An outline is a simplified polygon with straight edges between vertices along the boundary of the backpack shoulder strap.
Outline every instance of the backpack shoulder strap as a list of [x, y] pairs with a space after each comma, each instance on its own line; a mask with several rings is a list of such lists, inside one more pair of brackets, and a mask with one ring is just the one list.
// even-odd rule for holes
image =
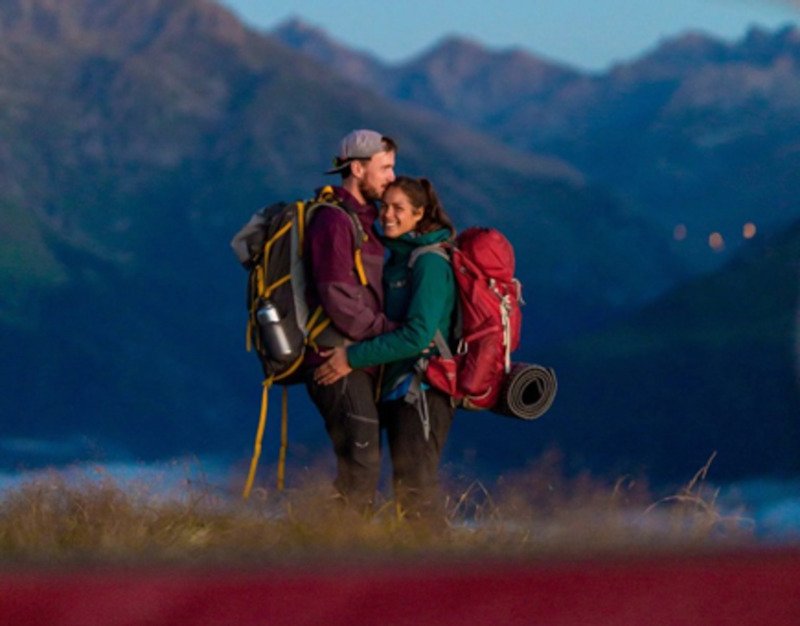
[[304, 209], [306, 217], [301, 223], [311, 219], [317, 208], [326, 207], [336, 209], [348, 216], [354, 231], [354, 265], [362, 286], [366, 286], [368, 282], [362, 259], [362, 248], [367, 239], [366, 234], [360, 220], [356, 214], [338, 202], [330, 187], [324, 187], [316, 198], [308, 202]]
[[436, 333], [433, 340], [434, 344], [438, 350], [440, 355], [446, 359], [452, 359], [453, 357], [452, 352], [440, 330], [437, 329]]
[[315, 198], [307, 203], [306, 212], [310, 220], [312, 212], [319, 207], [327, 207], [337, 209], [341, 211], [349, 217], [353, 226], [355, 237], [355, 245], [356, 249], [360, 249], [366, 239], [366, 235], [363, 226], [355, 213], [342, 204], [334, 192], [332, 186], [324, 186], [319, 192]]
[[445, 259], [449, 263], [451, 260], [448, 244], [441, 243], [428, 244], [430, 245], [421, 246], [413, 250], [409, 256], [408, 267], [412, 268], [420, 256], [430, 253], [435, 254]]
[[354, 233], [354, 244], [356, 249], [360, 249], [366, 239], [366, 234], [360, 220], [354, 212], [341, 205], [329, 202], [317, 202], [316, 200], [311, 202], [306, 210], [307, 212], [312, 211], [318, 208], [325, 207], [337, 209], [349, 217], [353, 227]]
[[[419, 257], [425, 254], [435, 254], [446, 260], [448, 263], [452, 263], [451, 254], [453, 247], [450, 243], [439, 242], [438, 243], [421, 246], [412, 251], [408, 263], [408, 268], [411, 269], [414, 265]], [[442, 333], [437, 329], [436, 334], [433, 341], [440, 354], [446, 359], [452, 359], [453, 355]], [[456, 306], [456, 316], [454, 328], [457, 337], [461, 336], [461, 330], [462, 323], [460, 306]]]
[[[408, 263], [408, 268], [412, 269], [418, 258], [425, 254], [435, 254], [445, 259], [448, 263], [452, 264], [452, 256], [455, 246], [450, 242], [441, 242], [419, 247], [412, 251]], [[454, 336], [460, 340], [462, 336], [463, 318], [462, 311], [457, 299], [457, 304], [455, 310], [454, 329], [453, 327]], [[437, 330], [437, 336], [434, 340], [441, 354], [447, 358], [451, 358], [451, 353], [443, 336]]]

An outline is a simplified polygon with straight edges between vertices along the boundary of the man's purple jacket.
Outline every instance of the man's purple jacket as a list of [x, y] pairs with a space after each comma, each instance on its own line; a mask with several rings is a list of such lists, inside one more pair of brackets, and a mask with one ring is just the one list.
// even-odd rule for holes
[[[321, 207], [317, 210], [307, 229], [305, 243], [305, 255], [308, 262], [308, 284], [307, 301], [312, 312], [320, 303], [337, 330], [351, 341], [361, 341], [392, 330], [396, 325], [390, 322], [383, 312], [383, 297], [382, 274], [384, 259], [384, 247], [378, 237], [374, 226], [378, 213], [374, 204], [361, 205], [348, 191], [340, 187], [334, 187], [334, 192], [345, 207], [357, 215], [367, 238], [362, 244], [362, 260], [368, 284], [362, 286], [354, 264], [355, 230], [351, 219], [341, 211], [333, 208]], [[310, 349], [306, 355], [305, 366], [312, 367], [320, 364], [324, 359]]]

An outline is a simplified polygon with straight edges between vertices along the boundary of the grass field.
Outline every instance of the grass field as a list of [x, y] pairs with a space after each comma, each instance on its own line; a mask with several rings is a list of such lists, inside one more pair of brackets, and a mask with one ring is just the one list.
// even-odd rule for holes
[[705, 481], [711, 459], [682, 489], [663, 497], [653, 497], [642, 482], [625, 477], [610, 485], [587, 476], [565, 479], [556, 464], [546, 460], [524, 473], [503, 477], [489, 487], [479, 482], [446, 484], [447, 529], [436, 533], [407, 522], [391, 500], [381, 501], [370, 519], [344, 508], [332, 497], [328, 479], [311, 471], [298, 479], [301, 485], [281, 491], [257, 487], [247, 502], [196, 480], [166, 490], [149, 481], [119, 481], [99, 467], [77, 475], [51, 471], [7, 489], [0, 496], [0, 560], [6, 564], [85, 563], [225, 564], [279, 562], [308, 558], [335, 559], [340, 555], [366, 559], [431, 557], [444, 558], [551, 558], [714, 549], [753, 543], [753, 522], [735, 512], [721, 512], [717, 504], [717, 491]]

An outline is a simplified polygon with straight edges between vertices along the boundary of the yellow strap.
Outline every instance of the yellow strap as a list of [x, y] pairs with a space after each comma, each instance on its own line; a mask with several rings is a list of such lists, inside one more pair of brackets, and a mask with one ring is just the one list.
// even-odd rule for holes
[[296, 209], [298, 228], [298, 256], [302, 257], [304, 249], [305, 223], [305, 210], [306, 206], [304, 202], [298, 201], [296, 204]]
[[[250, 304], [250, 309], [246, 329], [245, 345], [248, 352], [253, 350], [254, 342], [258, 348], [259, 338], [255, 332], [255, 326], [253, 320], [255, 313], [255, 309], [258, 304], [258, 295], [264, 291], [263, 267], [259, 265], [254, 268], [252, 278], [248, 285]], [[255, 293], [253, 293], [253, 282], [255, 282]]]
[[356, 248], [354, 255], [354, 264], [362, 286], [366, 286], [368, 283], [366, 275], [363, 264], [361, 250], [360, 248]]
[[279, 375], [274, 376], [274, 381], [277, 382], [286, 378], [292, 375], [299, 367], [302, 363], [305, 355], [301, 354], [290, 367]]
[[[266, 260], [264, 266], [257, 266], [254, 271], [255, 271], [256, 287], [256, 296], [260, 296], [264, 292], [265, 286]], [[254, 304], [258, 299], [254, 298], [253, 297]]]
[[[304, 358], [304, 354], [301, 354], [290, 367], [280, 374], [274, 377], [275, 382], [285, 379], [294, 374], [303, 362]], [[315, 328], [312, 329], [308, 336], [306, 341], [308, 345], [314, 346], [314, 341], [321, 331], [330, 324], [330, 319], [326, 319]], [[307, 328], [311, 324], [324, 312], [320, 305], [312, 315], [307, 324]]]
[[291, 274], [287, 274], [273, 283], [265, 287], [263, 291], [263, 297], [268, 298], [274, 290], [291, 279]]
[[277, 489], [283, 492], [285, 483], [285, 473], [286, 455], [288, 444], [288, 388], [285, 384], [283, 387], [282, 400], [281, 438], [279, 458], [277, 473]]
[[[263, 273], [264, 277], [261, 281], [265, 280], [268, 272], [268, 262], [271, 248], [273, 244], [287, 232], [292, 228], [292, 221], [289, 221], [274, 234], [264, 245], [263, 260]], [[262, 289], [258, 294], [264, 293]]]
[[310, 317], [306, 324], [306, 329], [307, 331], [313, 327], [317, 320], [323, 313], [323, 309], [320, 304]]
[[309, 319], [306, 325], [307, 336], [306, 339], [306, 344], [316, 351], [318, 352], [318, 347], [316, 343], [316, 339], [319, 335], [331, 322], [329, 318], [322, 321], [318, 326], [314, 326], [319, 318], [323, 315], [324, 311], [320, 304]]
[[262, 399], [260, 415], [255, 439], [253, 456], [252, 457], [248, 477], [244, 488], [242, 497], [245, 501], [249, 498], [255, 477], [258, 463], [261, 454], [262, 442], [266, 423], [268, 407], [268, 391], [273, 381], [271, 377], [262, 382]]
[[322, 321], [322, 322], [309, 332], [307, 339], [307, 343], [315, 347], [317, 338], [322, 332], [326, 328], [332, 323], [329, 317]]
[[246, 351], [248, 352], [252, 351], [252, 338], [253, 324], [251, 319], [248, 319], [246, 330], [246, 339], [245, 337]]

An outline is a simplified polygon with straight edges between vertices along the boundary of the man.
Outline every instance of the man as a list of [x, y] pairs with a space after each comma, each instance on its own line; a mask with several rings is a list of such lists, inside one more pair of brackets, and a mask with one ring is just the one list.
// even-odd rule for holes
[[[363, 232], [359, 233], [350, 217], [338, 208], [320, 207], [308, 227], [306, 235], [306, 257], [309, 261], [309, 310], [314, 310], [319, 303], [331, 321], [331, 332], [326, 331], [316, 340], [320, 350], [344, 343], [366, 339], [392, 330], [394, 326], [383, 313], [382, 276], [384, 249], [373, 228], [378, 212], [376, 203], [395, 176], [394, 170], [397, 147], [393, 140], [372, 130], [361, 129], [353, 131], [343, 138], [332, 169], [325, 174], [340, 174], [341, 184], [332, 188], [335, 202], [356, 216]], [[376, 403], [377, 370], [355, 370], [334, 385], [324, 386], [314, 383], [312, 370], [325, 359], [309, 350], [305, 361], [307, 390], [322, 415], [337, 458], [337, 475], [334, 484], [339, 494], [354, 508], [365, 511], [371, 510], [380, 475], [380, 426]], [[355, 237], [361, 237], [361, 268], [355, 260]]]

